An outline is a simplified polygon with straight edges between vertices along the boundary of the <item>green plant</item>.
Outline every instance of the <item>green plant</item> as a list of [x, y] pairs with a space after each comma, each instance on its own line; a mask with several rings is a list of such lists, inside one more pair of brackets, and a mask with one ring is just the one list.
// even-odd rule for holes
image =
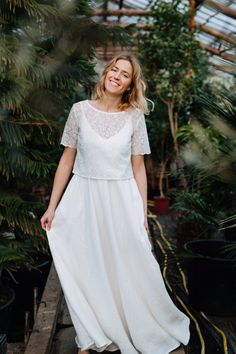
[[181, 152], [187, 167], [189, 180], [190, 193], [185, 194], [177, 193], [176, 202], [174, 206], [175, 210], [184, 213], [187, 219], [192, 218], [200, 231], [202, 222], [205, 223], [205, 229], [218, 229], [221, 231], [225, 230], [227, 226], [234, 227], [233, 221], [235, 213], [236, 183], [235, 185], [236, 169], [235, 151], [236, 145], [236, 127], [235, 123], [236, 113], [236, 94], [225, 90], [217, 91], [213, 94], [211, 91], [210, 95], [200, 96], [197, 101], [201, 107], [201, 113], [198, 117], [197, 114], [188, 126], [183, 126], [179, 131], [179, 136], [185, 143]]
[[216, 198], [211, 198], [206, 194], [202, 194], [199, 192], [178, 192], [174, 194], [175, 200], [172, 206], [172, 209], [181, 215], [181, 219], [184, 223], [188, 224], [188, 228], [185, 232], [191, 233], [193, 235], [197, 238], [207, 238], [211, 236], [219, 228], [221, 219], [225, 216], [225, 214], [219, 201], [217, 202]]
[[[183, 164], [180, 158], [177, 136], [177, 132], [183, 115], [183, 110], [189, 113], [191, 103], [194, 96], [199, 92], [208, 73], [207, 57], [205, 53], [201, 48], [199, 42], [195, 39], [195, 35], [189, 27], [189, 24], [192, 13], [189, 9], [188, 4], [178, 0], [173, 0], [169, 2], [162, 0], [156, 0], [152, 8], [151, 17], [149, 21], [151, 28], [140, 36], [138, 41], [141, 61], [143, 62], [145, 74], [151, 87], [151, 91], [155, 91], [158, 97], [167, 108], [169, 123], [175, 151], [175, 159], [177, 168], [182, 171]], [[187, 186], [182, 172], [182, 181], [185, 187]]]
[[236, 97], [235, 93], [231, 93], [226, 91], [216, 92], [215, 97], [200, 96], [198, 100], [199, 104], [204, 107], [201, 117], [196, 117], [191, 123], [191, 137], [182, 151], [183, 157], [189, 166], [194, 166], [205, 173], [205, 175], [211, 176], [220, 181], [226, 185], [230, 185], [233, 190], [235, 188], [236, 166], [236, 127], [235, 123], [236, 113]]
[[27, 259], [27, 252], [24, 246], [21, 242], [13, 240], [7, 237], [6, 234], [2, 233], [1, 235], [0, 233], [0, 284], [1, 286], [1, 281], [2, 271], [4, 270], [15, 280], [13, 273], [17, 268], [17, 264]]
[[164, 176], [170, 163], [173, 158], [173, 143], [170, 131], [169, 123], [167, 117], [167, 113], [164, 105], [159, 103], [155, 102], [155, 109], [147, 119], [147, 124], [149, 136], [150, 144], [152, 148], [152, 158], [156, 167], [155, 170], [159, 171], [158, 175], [159, 179], [159, 189], [160, 197], [163, 198], [165, 197], [163, 182]]

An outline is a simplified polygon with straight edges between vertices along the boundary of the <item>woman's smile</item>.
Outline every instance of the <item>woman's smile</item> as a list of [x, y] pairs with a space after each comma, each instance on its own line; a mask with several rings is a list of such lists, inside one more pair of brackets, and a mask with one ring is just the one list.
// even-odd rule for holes
[[113, 86], [118, 87], [120, 86], [116, 81], [110, 80], [110, 82]]

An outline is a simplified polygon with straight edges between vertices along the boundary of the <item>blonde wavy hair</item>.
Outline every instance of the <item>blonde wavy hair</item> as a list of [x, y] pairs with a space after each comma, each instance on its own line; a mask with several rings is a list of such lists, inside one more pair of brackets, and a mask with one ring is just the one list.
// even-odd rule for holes
[[120, 54], [117, 55], [105, 65], [104, 69], [100, 78], [95, 87], [92, 95], [92, 99], [101, 99], [105, 92], [105, 78], [108, 71], [115, 65], [118, 60], [125, 60], [129, 61], [131, 65], [133, 70], [132, 81], [130, 86], [130, 90], [125, 91], [122, 97], [118, 108], [122, 111], [130, 107], [137, 108], [141, 109], [145, 114], [149, 114], [148, 103], [146, 102], [150, 100], [145, 97], [146, 84], [144, 80], [140, 64], [136, 57], [130, 54]]

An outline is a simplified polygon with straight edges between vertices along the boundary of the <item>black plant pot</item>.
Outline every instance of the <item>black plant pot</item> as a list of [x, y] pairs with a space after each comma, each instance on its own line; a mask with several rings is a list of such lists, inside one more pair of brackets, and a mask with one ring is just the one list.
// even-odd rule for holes
[[210, 315], [221, 316], [236, 316], [236, 267], [235, 262], [225, 257], [222, 253], [222, 248], [230, 243], [222, 240], [195, 240], [186, 243], [184, 247], [187, 252], [193, 256], [187, 264], [187, 271], [189, 295], [189, 300], [191, 305], [198, 310]]
[[32, 327], [34, 319], [33, 317], [34, 309], [34, 288], [37, 287], [38, 289], [38, 300], [40, 301], [44, 288], [49, 271], [51, 263], [51, 256], [45, 256], [37, 266], [37, 269], [21, 269], [13, 273], [16, 280], [17, 280], [18, 284], [14, 282], [8, 277], [8, 283], [14, 290], [16, 295], [15, 300], [13, 306], [12, 322], [10, 327], [7, 333], [8, 342], [16, 342], [24, 340], [25, 324], [25, 312], [29, 310], [29, 325]]
[[225, 239], [229, 241], [236, 241], [236, 228], [227, 228], [229, 229], [225, 229]]
[[6, 334], [2, 334], [1, 332], [0, 337], [0, 354], [7, 354], [7, 339]]
[[0, 333], [6, 333], [10, 325], [11, 321], [13, 304], [15, 297], [15, 293], [13, 289], [12, 289], [8, 286], [1, 284], [0, 287]]

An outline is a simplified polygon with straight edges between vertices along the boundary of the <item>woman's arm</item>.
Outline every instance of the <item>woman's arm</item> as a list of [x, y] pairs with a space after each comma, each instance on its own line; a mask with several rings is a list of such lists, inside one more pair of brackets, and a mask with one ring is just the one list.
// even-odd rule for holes
[[60, 159], [55, 175], [49, 204], [47, 210], [44, 214], [41, 219], [41, 225], [44, 230], [50, 230], [53, 217], [54, 217], [55, 210], [59, 202], [68, 181], [72, 170], [76, 154], [76, 148], [65, 147], [64, 151]]
[[131, 160], [134, 177], [136, 181], [139, 190], [143, 201], [144, 214], [145, 218], [144, 223], [146, 229], [149, 233], [149, 230], [147, 220], [147, 181], [146, 170], [144, 160], [144, 156], [142, 155], [131, 155]]

